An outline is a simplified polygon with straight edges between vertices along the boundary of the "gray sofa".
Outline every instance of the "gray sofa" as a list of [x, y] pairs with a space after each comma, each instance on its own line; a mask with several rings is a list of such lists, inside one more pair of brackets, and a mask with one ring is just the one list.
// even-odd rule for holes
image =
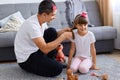
[[[96, 40], [97, 40], [95, 44], [97, 52], [97, 53], [102, 52], [112, 52], [114, 48], [114, 39], [115, 39], [117, 35], [117, 31], [114, 27], [102, 26], [103, 25], [101, 19], [99, 9], [97, 3], [94, 1], [85, 1], [84, 4], [88, 13], [90, 24], [94, 24], [96, 26], [94, 27], [89, 27], [89, 30], [93, 32], [95, 35]], [[25, 19], [26, 19], [32, 15], [37, 13], [37, 9], [39, 4], [37, 3], [22, 3], [20, 4], [1, 4], [0, 7], [0, 19], [2, 19], [7, 16], [18, 11], [20, 11]], [[14, 46], [13, 46], [16, 33], [17, 32], [3, 32], [5, 33], [0, 33], [0, 61], [9, 61], [16, 60], [14, 52]], [[56, 2], [58, 9], [57, 18], [54, 20], [49, 24], [47, 24], [51, 27], [55, 27], [56, 29], [60, 29], [64, 28], [69, 25], [67, 18], [67, 15], [69, 14], [66, 14], [67, 8], [66, 2]], [[63, 42], [64, 48], [63, 52], [64, 50], [65, 55], [68, 55], [69, 50], [70, 46], [70, 41], [65, 41]]]

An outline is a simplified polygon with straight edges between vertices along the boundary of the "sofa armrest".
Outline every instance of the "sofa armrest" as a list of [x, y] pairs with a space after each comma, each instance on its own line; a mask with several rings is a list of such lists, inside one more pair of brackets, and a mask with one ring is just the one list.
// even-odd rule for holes
[[113, 39], [117, 38], [117, 29], [115, 27], [109, 26], [99, 26], [97, 27], [89, 27], [88, 29], [94, 33], [96, 40], [104, 40]]

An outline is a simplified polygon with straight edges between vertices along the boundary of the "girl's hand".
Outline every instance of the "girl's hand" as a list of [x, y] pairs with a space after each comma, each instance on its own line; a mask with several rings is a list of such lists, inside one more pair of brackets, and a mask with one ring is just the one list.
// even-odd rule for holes
[[70, 64], [68, 64], [67, 67], [68, 70], [70, 68]]
[[96, 70], [100, 70], [100, 68], [96, 66], [92, 66], [91, 69]]

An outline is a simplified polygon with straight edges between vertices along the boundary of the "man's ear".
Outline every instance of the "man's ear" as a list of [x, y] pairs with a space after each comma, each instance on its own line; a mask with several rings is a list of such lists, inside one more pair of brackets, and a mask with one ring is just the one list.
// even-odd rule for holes
[[42, 14], [45, 18], [47, 14], [45, 13]]

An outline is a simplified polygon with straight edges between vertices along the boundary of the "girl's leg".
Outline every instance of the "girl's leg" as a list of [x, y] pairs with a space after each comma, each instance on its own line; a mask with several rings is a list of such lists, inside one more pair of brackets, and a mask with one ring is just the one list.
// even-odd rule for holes
[[79, 66], [79, 71], [82, 73], [87, 73], [91, 67], [92, 65], [92, 60], [90, 59], [83, 59]]
[[81, 62], [81, 60], [77, 57], [75, 57], [72, 62], [70, 68], [70, 70], [71, 68], [73, 72], [77, 72], [80, 64]]
[[63, 67], [60, 63], [55, 60], [51, 58], [50, 58], [44, 54], [39, 50], [36, 52], [31, 54], [27, 61], [22, 63], [19, 63], [19, 66], [24, 70], [28, 72], [29, 72], [42, 76], [49, 77], [53, 77], [59, 75], [62, 71]]

